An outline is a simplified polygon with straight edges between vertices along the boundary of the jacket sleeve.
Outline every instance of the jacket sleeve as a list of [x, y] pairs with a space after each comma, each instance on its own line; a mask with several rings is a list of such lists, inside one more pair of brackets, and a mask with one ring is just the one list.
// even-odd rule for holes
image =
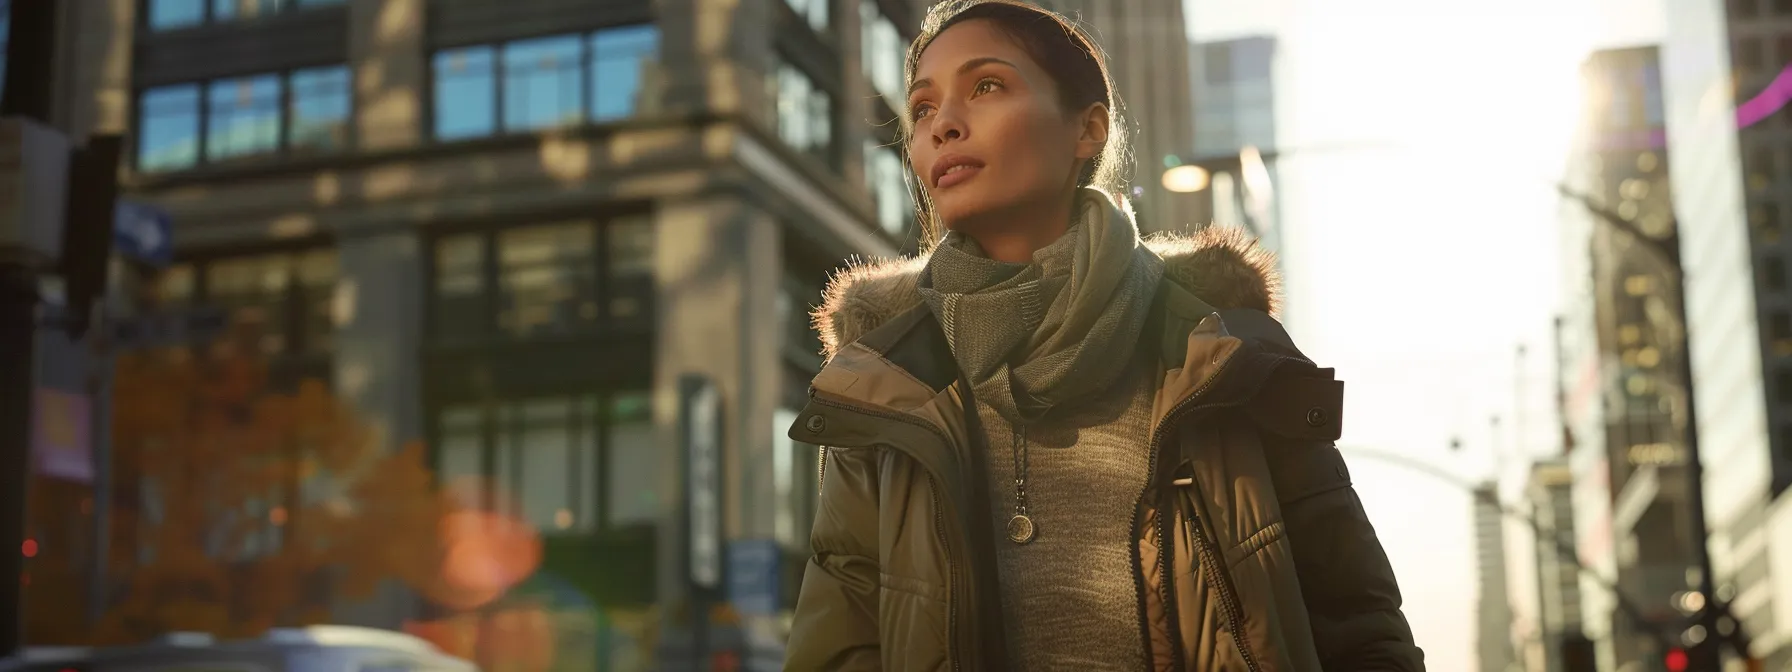
[[838, 450], [824, 448], [821, 490], [811, 537], [812, 556], [806, 566], [786, 652], [785, 669], [794, 672], [881, 670], [878, 627], [879, 582], [876, 454], [870, 449]]
[[1389, 560], [1352, 484], [1343, 457], [1334, 445], [1342, 384], [1325, 378], [1322, 387], [1337, 389], [1332, 394], [1299, 394], [1274, 395], [1280, 405], [1303, 399], [1286, 421], [1266, 423], [1262, 434], [1265, 450], [1322, 667], [1326, 672], [1369, 670], [1396, 672], [1423, 672], [1423, 652], [1415, 645], [1408, 621], [1401, 611], [1402, 597]]

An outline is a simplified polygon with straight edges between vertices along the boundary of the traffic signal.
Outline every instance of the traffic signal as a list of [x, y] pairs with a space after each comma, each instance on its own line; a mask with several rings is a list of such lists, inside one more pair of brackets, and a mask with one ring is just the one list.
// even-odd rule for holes
[[1674, 647], [1669, 649], [1665, 654], [1663, 660], [1664, 665], [1668, 672], [1685, 672], [1688, 668], [1689, 661], [1688, 656], [1685, 650], [1678, 647]]

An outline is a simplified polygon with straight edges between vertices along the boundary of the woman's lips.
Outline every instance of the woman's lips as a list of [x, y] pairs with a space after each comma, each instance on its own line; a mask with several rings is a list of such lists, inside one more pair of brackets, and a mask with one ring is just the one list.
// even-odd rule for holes
[[945, 172], [938, 180], [936, 188], [945, 189], [962, 183], [972, 178], [981, 170], [981, 166], [966, 164], [962, 164]]

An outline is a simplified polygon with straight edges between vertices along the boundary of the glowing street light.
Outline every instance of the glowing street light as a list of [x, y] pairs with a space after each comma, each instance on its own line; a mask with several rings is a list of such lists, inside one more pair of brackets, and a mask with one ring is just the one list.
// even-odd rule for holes
[[1176, 193], [1193, 193], [1207, 189], [1211, 180], [1211, 174], [1209, 170], [1198, 165], [1186, 164], [1167, 169], [1162, 176], [1162, 185], [1166, 190]]

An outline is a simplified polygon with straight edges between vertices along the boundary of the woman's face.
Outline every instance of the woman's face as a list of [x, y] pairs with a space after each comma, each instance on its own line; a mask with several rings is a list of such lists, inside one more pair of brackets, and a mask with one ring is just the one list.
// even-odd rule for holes
[[1089, 110], [1066, 112], [1059, 102], [1056, 84], [1012, 38], [988, 20], [977, 19], [954, 25], [937, 36], [924, 50], [917, 63], [908, 103], [913, 126], [909, 151], [918, 178], [925, 187], [938, 216], [948, 228], [965, 232], [985, 219], [1005, 220], [1058, 200], [1074, 188], [1079, 165], [1097, 155], [1106, 141], [1106, 108], [1093, 104]]

